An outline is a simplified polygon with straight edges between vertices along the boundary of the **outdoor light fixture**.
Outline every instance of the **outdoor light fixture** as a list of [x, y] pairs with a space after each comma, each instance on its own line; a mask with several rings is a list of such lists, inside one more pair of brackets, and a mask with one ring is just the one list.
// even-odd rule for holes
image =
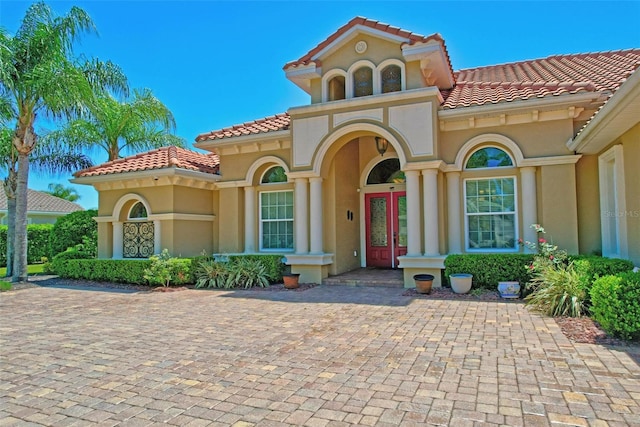
[[385, 138], [379, 137], [375, 137], [377, 151], [379, 152], [382, 157], [387, 150], [388, 146], [388, 142]]

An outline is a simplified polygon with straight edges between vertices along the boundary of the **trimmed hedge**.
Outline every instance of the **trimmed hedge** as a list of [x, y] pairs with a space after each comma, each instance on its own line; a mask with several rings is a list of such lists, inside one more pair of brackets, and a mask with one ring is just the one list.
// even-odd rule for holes
[[[52, 272], [64, 278], [83, 279], [97, 281], [105, 281], [143, 285], [148, 285], [149, 281], [144, 278], [145, 270], [151, 267], [151, 261], [147, 259], [116, 260], [108, 259], [86, 259], [91, 256], [76, 249], [70, 249], [55, 256], [50, 264]], [[196, 283], [195, 275], [201, 262], [214, 259], [212, 257], [201, 256], [192, 258], [173, 258], [172, 267], [176, 269], [172, 272], [172, 285], [180, 285]], [[258, 261], [266, 270], [270, 283], [281, 283], [285, 266], [282, 262], [282, 255], [232, 255], [228, 257], [229, 262], [236, 263], [241, 259], [248, 259]]]
[[616, 275], [603, 276], [595, 281], [590, 292], [592, 305], [591, 310], [592, 318], [601, 325], [604, 330], [613, 335], [629, 340], [640, 340], [640, 273], [627, 272]]
[[576, 261], [580, 260], [587, 261], [589, 265], [587, 269], [587, 274], [589, 274], [592, 281], [595, 281], [597, 278], [609, 275], [616, 275], [620, 273], [631, 271], [634, 269], [634, 264], [630, 260], [615, 258], [608, 258], [595, 255], [573, 255], [569, 256], [569, 261]]
[[143, 285], [149, 284], [144, 278], [144, 270], [150, 267], [151, 261], [146, 259], [142, 260], [83, 259], [68, 259], [58, 262], [54, 259], [53, 265], [54, 273], [64, 278], [79, 279], [83, 279], [95, 281], [103, 281]]
[[[51, 224], [31, 224], [27, 226], [27, 238], [28, 242], [27, 255], [27, 262], [30, 264], [42, 262], [42, 257], [49, 257], [49, 238], [53, 225]], [[6, 256], [7, 254], [7, 232], [8, 226], [4, 225], [0, 225], [0, 266], [5, 267], [7, 262]]]
[[457, 254], [447, 256], [445, 260], [445, 276], [448, 282], [450, 274], [465, 273], [473, 274], [472, 287], [494, 290], [496, 289], [499, 281], [518, 281], [523, 285], [531, 280], [531, 276], [529, 272], [526, 268], [533, 260], [533, 254]]

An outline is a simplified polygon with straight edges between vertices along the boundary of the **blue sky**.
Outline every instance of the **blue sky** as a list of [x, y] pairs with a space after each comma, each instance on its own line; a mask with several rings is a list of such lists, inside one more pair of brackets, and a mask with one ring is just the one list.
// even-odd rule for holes
[[[177, 124], [177, 134], [187, 140], [190, 149], [197, 134], [287, 111], [289, 107], [309, 104], [309, 96], [285, 78], [282, 68], [285, 63], [299, 58], [355, 16], [363, 16], [425, 35], [440, 33], [445, 40], [454, 70], [544, 57], [549, 55], [606, 51], [640, 47], [640, 1], [565, 1], [526, 1], [520, 2], [466, 1], [233, 1], [48, 1], [57, 14], [65, 14], [72, 5], [80, 6], [90, 14], [100, 35], [86, 35], [75, 51], [119, 64], [128, 76], [132, 88], [148, 88], [173, 111]], [[31, 1], [1, 0], [0, 5], [0, 25], [14, 34]], [[86, 208], [97, 208], [97, 194], [92, 187], [75, 185], [82, 198], [78, 202]], [[68, 177], [46, 177], [30, 176], [30, 188], [45, 190], [50, 182], [62, 182], [69, 187]], [[94, 163], [106, 161], [106, 154], [93, 155]]]

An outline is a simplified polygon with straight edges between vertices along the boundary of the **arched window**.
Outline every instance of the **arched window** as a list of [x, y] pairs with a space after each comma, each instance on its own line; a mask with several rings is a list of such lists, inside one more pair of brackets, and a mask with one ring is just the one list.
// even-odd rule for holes
[[381, 73], [382, 89], [382, 93], [401, 91], [402, 85], [402, 77], [401, 68], [397, 65], [389, 65], [383, 69]]
[[328, 83], [328, 101], [342, 100], [346, 98], [345, 83], [345, 76], [334, 76]]
[[138, 203], [134, 204], [130, 210], [128, 218], [131, 219], [146, 219], [148, 216], [146, 208], [142, 202], [136, 202]]
[[512, 158], [508, 153], [496, 147], [484, 147], [474, 152], [469, 158], [464, 168], [469, 169], [493, 168], [500, 167], [510, 167], [514, 165]]
[[266, 171], [262, 178], [261, 182], [262, 184], [287, 182], [287, 177], [284, 168], [280, 166], [274, 166]]
[[368, 96], [373, 94], [373, 71], [370, 67], [364, 66], [357, 69], [353, 74], [354, 97]]
[[403, 183], [406, 181], [404, 172], [400, 171], [400, 161], [396, 158], [390, 158], [392, 159], [387, 159], [380, 162], [372, 169], [367, 178], [367, 185], [390, 183]]

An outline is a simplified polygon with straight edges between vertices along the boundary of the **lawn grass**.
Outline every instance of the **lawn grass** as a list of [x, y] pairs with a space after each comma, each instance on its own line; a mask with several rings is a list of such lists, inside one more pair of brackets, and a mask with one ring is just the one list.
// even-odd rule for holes
[[[29, 275], [42, 274], [43, 270], [44, 264], [32, 264], [27, 266], [27, 271]], [[6, 276], [6, 267], [1, 267], [0, 270], [0, 277], [2, 277]]]

